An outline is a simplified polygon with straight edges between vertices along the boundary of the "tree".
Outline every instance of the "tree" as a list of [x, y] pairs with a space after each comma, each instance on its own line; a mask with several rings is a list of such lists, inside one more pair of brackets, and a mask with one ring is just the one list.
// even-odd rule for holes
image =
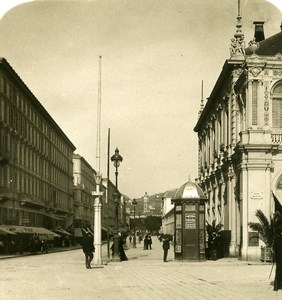
[[162, 224], [162, 220], [160, 216], [147, 216], [144, 221], [146, 230], [151, 231], [149, 232], [154, 232], [159, 231], [160, 228]]
[[256, 211], [255, 216], [258, 218], [259, 222], [251, 222], [249, 223], [249, 227], [253, 230], [258, 232], [259, 234], [259, 238], [264, 242], [267, 247], [272, 247], [273, 243], [274, 235], [274, 221], [272, 217], [270, 217], [270, 222], [263, 212], [260, 209]]

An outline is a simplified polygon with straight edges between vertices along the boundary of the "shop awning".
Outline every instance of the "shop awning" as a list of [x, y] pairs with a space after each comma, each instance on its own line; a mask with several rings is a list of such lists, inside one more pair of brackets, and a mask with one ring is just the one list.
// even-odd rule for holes
[[0, 225], [0, 230], [2, 229], [14, 234], [18, 233], [19, 234], [38, 234], [40, 239], [53, 240], [55, 236], [59, 237], [59, 235], [45, 228], [41, 227], [29, 227], [25, 226], [9, 225]]
[[282, 213], [282, 200], [281, 202], [282, 197], [282, 193], [281, 189], [277, 189], [272, 191], [273, 193], [275, 208], [274, 206], [275, 211], [280, 211], [278, 212]]
[[0, 235], [16, 235], [16, 233], [15, 233], [3, 228], [0, 228]]
[[55, 231], [58, 232], [60, 234], [68, 235], [68, 236], [72, 235], [72, 234], [63, 229], [59, 229]]

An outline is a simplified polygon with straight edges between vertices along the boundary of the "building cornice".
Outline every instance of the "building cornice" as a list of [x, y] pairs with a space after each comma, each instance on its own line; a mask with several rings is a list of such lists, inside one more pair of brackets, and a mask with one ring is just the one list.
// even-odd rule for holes
[[239, 59], [239, 60], [232, 59], [232, 60], [228, 59], [230, 60], [226, 60], [224, 64], [221, 72], [219, 76], [208, 100], [200, 116], [194, 129], [195, 132], [199, 132], [202, 128], [207, 119], [207, 118], [210, 113], [215, 107], [215, 102], [218, 98], [218, 94], [222, 89], [226, 83], [226, 78], [229, 78], [233, 70], [244, 63], [244, 60]]
[[0, 67], [3, 71], [9, 75], [9, 79], [13, 81], [15, 85], [19, 86], [21, 89], [23, 94], [27, 96], [30, 101], [32, 101], [32, 105], [37, 108], [39, 112], [43, 114], [48, 121], [52, 124], [57, 131], [64, 139], [69, 145], [72, 149], [73, 151], [77, 149], [76, 148], [66, 135], [43, 106], [30, 90], [20, 77], [8, 62], [4, 57], [0, 58]]

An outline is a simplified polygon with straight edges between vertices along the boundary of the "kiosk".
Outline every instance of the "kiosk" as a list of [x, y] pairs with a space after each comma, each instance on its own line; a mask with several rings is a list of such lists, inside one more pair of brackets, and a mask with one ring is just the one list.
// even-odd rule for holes
[[174, 205], [175, 223], [174, 247], [175, 257], [176, 260], [192, 260], [196, 261], [205, 260], [205, 238], [206, 234], [205, 223], [205, 204], [207, 199], [202, 190], [197, 184], [192, 182], [190, 180], [180, 187], [175, 194], [171, 201]]

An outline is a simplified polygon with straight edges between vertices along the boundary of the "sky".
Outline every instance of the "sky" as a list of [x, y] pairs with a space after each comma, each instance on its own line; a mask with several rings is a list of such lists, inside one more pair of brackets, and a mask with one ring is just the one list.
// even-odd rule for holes
[[[123, 160], [118, 170], [119, 191], [131, 198], [141, 198], [146, 192], [150, 195], [181, 187], [190, 177], [193, 182], [197, 176], [198, 146], [197, 134], [193, 130], [197, 122], [200, 105], [202, 79], [204, 83], [203, 95], [205, 99], [209, 97], [226, 59], [230, 58], [229, 50], [230, 42], [236, 30], [237, 0], [138, 0], [22, 1], [0, 1], [0, 56], [5, 57], [24, 82], [49, 113], [70, 140], [77, 148], [76, 152], [85, 158], [96, 171], [98, 166], [96, 157], [97, 145], [97, 119], [99, 56], [102, 55], [101, 82], [100, 172], [107, 177], [108, 129], [110, 129], [110, 156], [114, 154], [114, 149], [118, 147]], [[250, 41], [254, 34], [253, 21], [264, 20], [265, 36], [268, 37], [280, 31], [282, 4], [277, 0], [241, 0], [243, 30], [246, 42]], [[115, 171], [111, 162], [110, 167], [110, 180], [115, 183]]]

